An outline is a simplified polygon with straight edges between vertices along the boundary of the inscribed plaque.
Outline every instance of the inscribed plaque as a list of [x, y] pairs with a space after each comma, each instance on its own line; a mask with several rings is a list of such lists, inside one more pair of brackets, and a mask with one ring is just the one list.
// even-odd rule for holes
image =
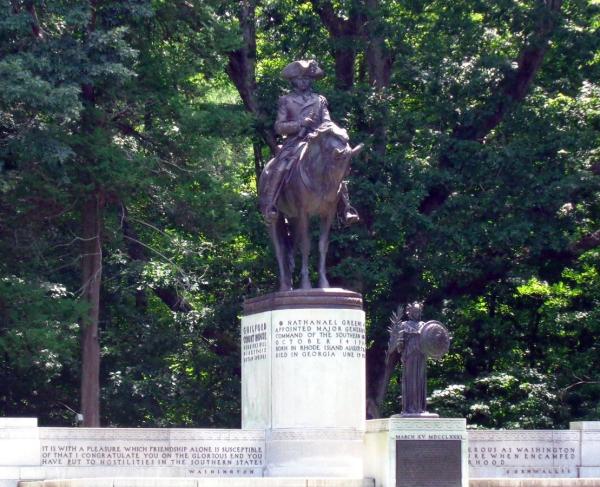
[[462, 483], [461, 440], [396, 440], [396, 487], [461, 487]]

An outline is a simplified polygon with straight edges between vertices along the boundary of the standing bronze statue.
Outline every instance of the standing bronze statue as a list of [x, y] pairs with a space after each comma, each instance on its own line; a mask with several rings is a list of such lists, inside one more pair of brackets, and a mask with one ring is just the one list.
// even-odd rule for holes
[[440, 358], [448, 351], [450, 343], [450, 336], [446, 328], [438, 321], [433, 320], [426, 322], [421, 321], [421, 317], [423, 306], [421, 302], [413, 302], [407, 306], [406, 312], [409, 319], [405, 321], [401, 320], [402, 312], [394, 313], [391, 319], [390, 336], [386, 358], [386, 366], [397, 362], [396, 354], [400, 354], [402, 367], [402, 417], [438, 417], [437, 414], [427, 412], [426, 396], [427, 392], [427, 380], [426, 365], [427, 357]]
[[349, 173], [350, 159], [362, 149], [362, 144], [354, 148], [350, 148], [348, 133], [331, 121], [325, 98], [312, 92], [312, 82], [325, 74], [315, 61], [293, 61], [282, 72], [282, 76], [290, 81], [293, 88], [292, 92], [280, 98], [275, 129], [277, 133], [285, 137], [282, 146], [265, 167], [259, 181], [260, 208], [267, 223], [274, 246], [279, 269], [280, 291], [292, 290], [292, 274], [294, 266], [294, 250], [299, 247], [302, 256], [301, 277], [301, 289], [311, 288], [308, 266], [310, 248], [309, 229], [310, 216], [320, 216], [318, 286], [324, 288], [329, 287], [325, 265], [330, 229], [339, 206], [342, 220], [348, 224], [359, 220], [355, 209], [350, 205], [347, 188], [343, 178]]

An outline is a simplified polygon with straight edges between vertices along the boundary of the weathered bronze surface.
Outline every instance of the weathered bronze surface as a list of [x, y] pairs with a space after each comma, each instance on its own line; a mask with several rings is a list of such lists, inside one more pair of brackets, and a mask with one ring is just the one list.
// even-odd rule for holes
[[396, 487], [462, 487], [462, 473], [461, 440], [396, 440]]
[[328, 289], [329, 283], [326, 274], [326, 256], [329, 243], [329, 235], [338, 205], [342, 206], [342, 217], [348, 224], [358, 220], [358, 214], [350, 205], [344, 178], [348, 173], [351, 158], [362, 149], [362, 144], [354, 148], [350, 147], [347, 132], [331, 120], [325, 98], [312, 92], [312, 81], [323, 76], [323, 72], [314, 61], [294, 61], [283, 70], [282, 75], [292, 83], [294, 91], [280, 98], [275, 129], [281, 135], [285, 136], [282, 146], [273, 159], [268, 162], [260, 177], [259, 186], [260, 207], [267, 223], [274, 246], [279, 269], [280, 291], [292, 291], [292, 276], [294, 265], [294, 251], [299, 248], [302, 258], [300, 288], [311, 289], [308, 266], [310, 248], [309, 229], [310, 216], [318, 216], [320, 220], [318, 287]]
[[446, 328], [439, 322], [434, 320], [426, 322], [421, 321], [422, 303], [414, 302], [407, 306], [408, 321], [401, 321], [401, 313], [393, 314], [391, 319], [390, 336], [386, 358], [387, 363], [392, 362], [395, 354], [401, 354], [402, 370], [402, 417], [434, 417], [438, 415], [427, 412], [426, 396], [427, 392], [427, 382], [426, 365], [427, 357], [439, 359], [448, 351], [450, 343], [450, 336]]

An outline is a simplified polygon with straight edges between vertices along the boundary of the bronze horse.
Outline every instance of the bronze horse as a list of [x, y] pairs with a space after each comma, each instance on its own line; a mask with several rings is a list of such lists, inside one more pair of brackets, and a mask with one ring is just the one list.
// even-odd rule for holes
[[[274, 245], [279, 269], [280, 291], [292, 291], [292, 276], [294, 268], [294, 253], [299, 247], [301, 254], [300, 288], [305, 289], [311, 288], [308, 265], [310, 250], [309, 222], [311, 216], [318, 216], [320, 220], [318, 288], [328, 288], [329, 284], [326, 274], [326, 255], [328, 250], [330, 229], [336, 214], [342, 181], [348, 172], [351, 158], [362, 150], [363, 144], [351, 149], [346, 131], [331, 123], [323, 125], [305, 137], [298, 149], [301, 153], [294, 165], [290, 168], [281, 186], [277, 200], [278, 215], [275, 221], [269, 224], [269, 232]], [[260, 185], [264, 184], [261, 177]]]

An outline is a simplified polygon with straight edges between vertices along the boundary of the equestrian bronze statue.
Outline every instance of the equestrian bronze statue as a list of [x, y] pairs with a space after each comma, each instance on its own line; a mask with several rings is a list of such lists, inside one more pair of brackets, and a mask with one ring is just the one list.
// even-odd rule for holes
[[291, 82], [293, 89], [291, 93], [280, 97], [275, 128], [276, 132], [284, 137], [283, 143], [273, 159], [268, 162], [261, 175], [259, 183], [260, 207], [268, 227], [274, 246], [279, 269], [280, 291], [291, 291], [295, 249], [299, 248], [301, 255], [301, 289], [311, 288], [308, 266], [310, 247], [309, 222], [311, 216], [318, 216], [320, 220], [318, 287], [329, 288], [326, 272], [326, 259], [330, 229], [339, 207], [341, 218], [346, 224], [357, 222], [359, 218], [355, 209], [350, 205], [347, 187], [344, 180], [349, 171], [350, 159], [362, 149], [362, 144], [354, 148], [350, 147], [348, 133], [331, 121], [325, 98], [312, 92], [312, 82], [325, 75], [315, 61], [293, 61], [282, 72], [282, 76]]

